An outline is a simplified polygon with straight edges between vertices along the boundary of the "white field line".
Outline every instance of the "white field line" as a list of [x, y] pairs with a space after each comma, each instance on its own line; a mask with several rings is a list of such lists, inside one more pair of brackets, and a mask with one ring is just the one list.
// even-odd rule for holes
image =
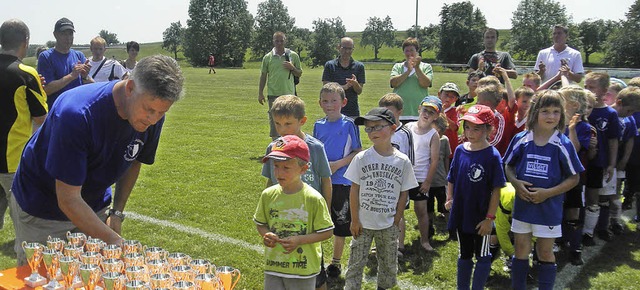
[[[139, 221], [163, 227], [168, 227], [187, 234], [197, 235], [215, 242], [228, 243], [234, 245], [240, 246], [247, 249], [253, 250], [261, 254], [264, 252], [263, 246], [259, 245], [251, 244], [245, 241], [236, 239], [222, 235], [213, 233], [210, 233], [200, 229], [179, 224], [174, 222], [158, 219], [133, 212], [127, 211], [126, 213], [128, 218]], [[398, 286], [402, 289], [415, 290], [424, 289], [426, 288], [417, 286], [406, 280], [402, 280], [398, 279]], [[376, 277], [366, 275], [365, 278], [365, 282], [376, 284]]]

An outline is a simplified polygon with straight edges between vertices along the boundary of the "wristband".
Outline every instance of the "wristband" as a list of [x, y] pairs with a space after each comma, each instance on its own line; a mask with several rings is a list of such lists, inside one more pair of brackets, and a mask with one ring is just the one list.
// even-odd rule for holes
[[486, 217], [487, 219], [494, 220], [496, 219], [496, 216], [495, 215], [487, 214]]

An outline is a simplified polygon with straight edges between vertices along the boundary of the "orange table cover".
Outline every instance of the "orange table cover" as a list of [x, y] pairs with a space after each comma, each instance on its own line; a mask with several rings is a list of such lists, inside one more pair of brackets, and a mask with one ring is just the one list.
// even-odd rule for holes
[[[28, 265], [24, 265], [16, 268], [12, 268], [0, 271], [0, 289], [5, 290], [30, 289], [34, 289], [25, 285], [23, 279], [31, 274], [31, 271]], [[39, 274], [46, 278], [46, 271], [43, 267], [39, 267]], [[41, 290], [43, 286], [39, 286], [35, 288], [36, 289]]]

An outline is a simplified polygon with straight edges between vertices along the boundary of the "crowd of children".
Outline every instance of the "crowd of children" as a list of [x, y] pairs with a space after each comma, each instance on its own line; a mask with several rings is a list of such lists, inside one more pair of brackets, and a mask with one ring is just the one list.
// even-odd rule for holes
[[[405, 229], [404, 212], [412, 200], [420, 234], [420, 244], [426, 252], [434, 251], [431, 241], [436, 210], [447, 221], [450, 238], [458, 241], [460, 252], [457, 264], [457, 284], [459, 289], [482, 289], [487, 281], [499, 244], [506, 256], [505, 269], [511, 272], [513, 289], [525, 289], [533, 249], [539, 289], [553, 289], [556, 273], [556, 245], [567, 246], [571, 264], [582, 265], [583, 246], [594, 245], [594, 233], [605, 242], [624, 232], [621, 215], [623, 209], [629, 209], [634, 197], [640, 204], [640, 181], [624, 176], [637, 176], [640, 171], [640, 78], [632, 79], [628, 85], [603, 73], [587, 73], [584, 88], [570, 84], [564, 75], [558, 75], [564, 86], [557, 90], [547, 89], [536, 73], [525, 74], [520, 88], [514, 89], [505, 70], [497, 67], [492, 71], [502, 79], [479, 72], [470, 72], [467, 81], [469, 92], [463, 96], [455, 83], [445, 83], [435, 96], [426, 96], [418, 105], [418, 121], [400, 122], [404, 107], [403, 99], [395, 93], [385, 94], [366, 115], [353, 119], [340, 113], [347, 101], [342, 86], [327, 82], [320, 91], [319, 104], [326, 116], [314, 122], [312, 136], [300, 130], [307, 120], [303, 102], [299, 97], [288, 95], [277, 98], [270, 111], [280, 138], [268, 145], [262, 173], [268, 180], [253, 218], [265, 245], [265, 289], [326, 289], [327, 276], [336, 278], [342, 274], [342, 258], [346, 237], [351, 237], [349, 258], [344, 272], [345, 289], [360, 289], [365, 264], [373, 249], [378, 260], [377, 287], [385, 290], [395, 286], [399, 259], [405, 255]], [[321, 241], [333, 238], [333, 256], [325, 271]], [[363, 150], [358, 126], [362, 126], [373, 146]]]

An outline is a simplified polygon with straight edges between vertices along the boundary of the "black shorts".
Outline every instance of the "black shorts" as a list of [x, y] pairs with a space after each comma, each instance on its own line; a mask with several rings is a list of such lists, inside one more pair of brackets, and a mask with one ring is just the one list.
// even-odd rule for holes
[[428, 191], [427, 193], [421, 193], [420, 191], [420, 187], [422, 183], [418, 183], [418, 187], [413, 188], [409, 190], [409, 199], [412, 200], [417, 201], [428, 200], [429, 195]]
[[626, 175], [627, 177], [625, 181], [625, 189], [627, 189], [634, 193], [636, 192], [640, 192], [640, 166], [632, 166], [628, 165], [626, 169]]
[[335, 236], [346, 237], [352, 235], [350, 231], [350, 225], [351, 219], [349, 198], [350, 194], [350, 190], [351, 186], [347, 185], [333, 184], [332, 187], [331, 216], [331, 218], [334, 224], [334, 228], [333, 232]]
[[596, 189], [603, 188], [603, 186], [604, 168], [600, 167], [592, 166], [588, 166], [586, 172], [586, 187]]
[[445, 205], [446, 199], [446, 190], [444, 186], [440, 187], [431, 187], [429, 191], [429, 195], [427, 203], [427, 209], [428, 213], [434, 213], [435, 211], [435, 202], [437, 199], [437, 205], [438, 211], [439, 213], [443, 213], [448, 212], [445, 208], [444, 203]]
[[584, 188], [582, 185], [578, 185], [576, 186], [565, 193], [565, 197], [564, 206], [565, 209], [572, 208], [584, 208], [585, 206]]

